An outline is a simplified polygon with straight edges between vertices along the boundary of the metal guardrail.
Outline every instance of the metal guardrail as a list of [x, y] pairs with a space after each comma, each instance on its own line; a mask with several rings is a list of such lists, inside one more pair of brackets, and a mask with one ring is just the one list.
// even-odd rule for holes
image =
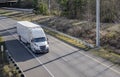
[[0, 44], [0, 53], [2, 53], [2, 57], [4, 61], [4, 57], [3, 54], [5, 53], [7, 55], [7, 59], [10, 63], [14, 64], [13, 65], [16, 69], [16, 70], [20, 76], [21, 77], [25, 77], [24, 73], [23, 73], [22, 69], [20, 69], [18, 65], [11, 55], [6, 48], [4, 43], [2, 41]]
[[10, 61], [8, 62], [12, 62], [14, 66], [20, 75], [20, 77], [26, 77], [23, 72], [22, 69], [20, 69], [18, 65], [14, 59], [13, 58], [8, 51], [9, 50], [4, 51], [6, 52], [8, 60]]
[[82, 43], [86, 46], [92, 48], [94, 48], [94, 45], [90, 44], [85, 41], [74, 37], [61, 32], [48, 27], [43, 25], [40, 26], [42, 27], [49, 30], [57, 33], [65, 36], [75, 40]]

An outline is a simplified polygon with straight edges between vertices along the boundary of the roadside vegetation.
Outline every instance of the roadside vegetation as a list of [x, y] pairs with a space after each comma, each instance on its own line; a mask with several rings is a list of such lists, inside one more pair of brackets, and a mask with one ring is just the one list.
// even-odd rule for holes
[[112, 62], [113, 63], [120, 65], [120, 55], [113, 52], [115, 51], [106, 46], [105, 46], [103, 47], [102, 47], [98, 49], [92, 49], [89, 51], [95, 55], [99, 56], [107, 60]]
[[[95, 21], [96, 19], [95, 14], [96, 16], [95, 3], [96, 3], [95, 0], [50, 0], [51, 2], [51, 5], [50, 10], [48, 6], [49, 6], [48, 2], [49, 0], [26, 0], [22, 0], [21, 5], [24, 5], [20, 7], [29, 7], [34, 8], [34, 13], [26, 13], [15, 11], [11, 11], [2, 9], [0, 10], [0, 14], [14, 19], [21, 20], [26, 20], [39, 23], [39, 24], [43, 24], [51, 28], [69, 35], [86, 41], [87, 42], [94, 45], [95, 47], [96, 33], [96, 25]], [[119, 59], [120, 53], [120, 14], [120, 10], [117, 9], [120, 8], [120, 1], [116, 0], [101, 0], [101, 33], [100, 31], [101, 39], [101, 48], [99, 49], [92, 49], [92, 52], [97, 55], [109, 60], [115, 63], [120, 64], [120, 57]], [[56, 37], [59, 39], [64, 41], [70, 44], [84, 49], [88, 49], [87, 47], [80, 43], [77, 43], [73, 40], [69, 38], [54, 32], [47, 30], [45, 30], [47, 33]], [[25, 4], [27, 4], [28, 1], [30, 5], [29, 6], [25, 6]]]
[[[5, 52], [5, 49], [2, 50], [4, 51], [1, 51], [1, 47], [0, 50], [0, 77], [20, 77], [20, 73], [19, 75], [18, 72], [16, 70], [16, 68], [15, 68], [13, 63], [9, 61], [8, 62], [7, 56]], [[2, 44], [3, 46], [4, 47], [5, 47], [4, 41], [3, 41], [1, 37], [0, 36], [0, 48], [1, 46]]]
[[78, 42], [78, 41], [66, 36], [53, 31], [49, 30], [45, 28], [44, 29], [46, 33], [51, 35], [69, 44], [76, 47], [80, 48], [84, 50], [88, 50], [90, 48], [88, 47], [81, 42]]

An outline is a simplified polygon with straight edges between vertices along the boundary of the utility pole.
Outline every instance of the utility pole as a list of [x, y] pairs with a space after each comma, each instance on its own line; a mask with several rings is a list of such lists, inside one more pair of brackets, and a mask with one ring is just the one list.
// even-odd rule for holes
[[51, 11], [50, 10], [51, 6], [51, 2], [52, 1], [48, 0], [48, 4], [49, 14]]
[[100, 47], [100, 0], [96, 0], [96, 47]]

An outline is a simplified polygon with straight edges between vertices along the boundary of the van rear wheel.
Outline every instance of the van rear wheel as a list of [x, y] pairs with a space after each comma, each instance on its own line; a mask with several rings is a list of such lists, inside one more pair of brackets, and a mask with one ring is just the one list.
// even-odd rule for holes
[[21, 38], [20, 34], [19, 36], [18, 36], [20, 41], [22, 41]]

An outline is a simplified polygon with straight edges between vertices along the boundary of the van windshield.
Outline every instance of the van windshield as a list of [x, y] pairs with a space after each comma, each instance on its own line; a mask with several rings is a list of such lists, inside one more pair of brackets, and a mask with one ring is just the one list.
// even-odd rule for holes
[[39, 38], [35, 38], [31, 41], [36, 42], [42, 42], [46, 41], [46, 38], [45, 37], [41, 37]]

